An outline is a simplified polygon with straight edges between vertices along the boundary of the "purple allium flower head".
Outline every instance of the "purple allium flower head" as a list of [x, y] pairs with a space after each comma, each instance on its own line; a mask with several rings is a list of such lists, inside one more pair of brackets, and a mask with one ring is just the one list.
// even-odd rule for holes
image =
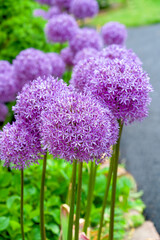
[[3, 122], [5, 119], [8, 112], [8, 108], [7, 107], [4, 103], [0, 103], [0, 122]]
[[78, 27], [77, 23], [73, 17], [67, 14], [60, 14], [60, 15], [52, 17], [48, 22], [46, 25], [45, 30], [45, 31], [48, 41], [54, 42], [58, 42], [62, 43], [67, 41], [69, 40], [76, 34]]
[[38, 159], [40, 158], [40, 154], [42, 151], [40, 143], [37, 140], [36, 135], [35, 135], [30, 131], [26, 128], [24, 127], [23, 123], [15, 122], [11, 125], [8, 122], [8, 124], [4, 126], [3, 131], [0, 132], [0, 159], [4, 162], [4, 166], [11, 166], [12, 168], [21, 169], [25, 168], [25, 167], [33, 164], [34, 163], [38, 163]]
[[82, 28], [84, 29], [79, 29], [77, 32], [70, 41], [70, 46], [72, 50], [76, 53], [84, 48], [86, 48], [90, 47], [94, 48], [98, 50], [101, 50], [102, 46], [102, 40], [98, 32], [94, 29], [86, 28]]
[[60, 54], [63, 60], [66, 64], [66, 65], [70, 67], [71, 66], [73, 66], [74, 54], [70, 47], [65, 47], [67, 48], [62, 49]]
[[69, 9], [70, 7], [71, 1], [73, 0], [55, 0], [55, 4], [62, 9]]
[[45, 10], [41, 9], [35, 9], [33, 13], [33, 16], [37, 17], [41, 17], [45, 19], [48, 19], [48, 14]]
[[21, 121], [25, 124], [23, 125], [29, 126], [32, 131], [34, 132], [38, 132], [38, 128], [40, 124], [40, 116], [41, 112], [44, 108], [46, 103], [51, 101], [54, 97], [54, 95], [58, 94], [59, 90], [62, 94], [63, 91], [67, 91], [68, 88], [66, 84], [61, 80], [56, 79], [51, 76], [47, 76], [49, 77], [40, 77], [33, 81], [23, 87], [22, 91], [18, 94], [17, 98], [17, 102], [15, 107], [13, 107], [14, 113], [15, 111], [15, 116], [16, 120]]
[[72, 74], [72, 77], [70, 81], [70, 84], [74, 86], [75, 89], [81, 92], [83, 92], [85, 85], [89, 82], [90, 82], [93, 76], [95, 69], [99, 67], [100, 66], [102, 67], [108, 61], [103, 58], [90, 57], [90, 58], [85, 59], [78, 62], [77, 65], [74, 66]]
[[87, 58], [94, 57], [100, 54], [99, 53], [95, 48], [90, 48], [91, 47], [87, 48], [84, 48], [78, 52], [75, 56], [74, 61], [74, 65], [75, 65], [81, 60], [83, 60]]
[[126, 123], [130, 123], [136, 120], [143, 120], [148, 114], [148, 106], [151, 100], [148, 93], [152, 91], [152, 87], [149, 82], [149, 78], [147, 74], [143, 70], [141, 66], [137, 64], [133, 64], [133, 62], [127, 62], [123, 60], [119, 60], [115, 59], [116, 60], [109, 61], [95, 68], [90, 81], [87, 81], [87, 84], [85, 85], [84, 92], [90, 91], [93, 96], [97, 98], [103, 105], [108, 107], [112, 112], [117, 119], [120, 119]]
[[51, 74], [55, 77], [60, 77], [58, 78], [62, 77], [62, 76], [65, 71], [65, 64], [63, 60], [60, 55], [56, 54], [58, 53], [51, 52], [53, 53], [48, 53], [47, 55], [49, 58], [51, 62], [52, 69], [52, 73]]
[[98, 4], [96, 0], [73, 0], [71, 3], [70, 9], [71, 13], [73, 13], [76, 18], [83, 19], [88, 17], [92, 17], [96, 15], [98, 13], [99, 9]]
[[60, 8], [58, 6], [54, 6], [50, 8], [47, 13], [47, 19], [51, 19], [53, 17], [62, 13]]
[[116, 141], [115, 136], [115, 132], [118, 132], [118, 128], [115, 120], [113, 126], [113, 116], [111, 121], [111, 114], [109, 110], [104, 108], [100, 105], [96, 99], [92, 99], [90, 96], [86, 96], [75, 92], [65, 92], [63, 96], [59, 95], [56, 96], [52, 104], [48, 103], [46, 106], [46, 110], [42, 112], [42, 125], [41, 125], [42, 145], [49, 150], [50, 153], [55, 157], [59, 156], [71, 162], [75, 159], [79, 161], [87, 161], [96, 159], [97, 163], [100, 161], [104, 153], [108, 156], [110, 156], [110, 147], [112, 143]]
[[29, 48], [20, 52], [20, 53], [13, 62], [14, 69], [17, 82], [20, 90], [26, 82], [27, 83], [35, 79], [39, 76], [46, 76], [50, 75], [52, 71], [52, 67], [49, 59], [47, 55], [41, 51], [33, 48]]
[[120, 60], [123, 60], [121, 59], [128, 61], [126, 62], [130, 61], [140, 65], [142, 65], [142, 63], [138, 56], [131, 50], [133, 49], [127, 49], [127, 48], [123, 46], [124, 47], [114, 44], [112, 45], [110, 45], [102, 50], [103, 51], [99, 52], [99, 56], [102, 57], [106, 58], [106, 59], [110, 58], [108, 59], [116, 59], [116, 58]]
[[41, 4], [45, 4], [51, 6], [53, 6], [55, 4], [55, 0], [35, 0]]
[[0, 61], [0, 102], [7, 102], [12, 101], [16, 98], [15, 97], [17, 90], [16, 79], [15, 81], [14, 71], [13, 71], [14, 69], [12, 65], [9, 62], [5, 61]]
[[101, 31], [103, 40], [104, 40], [104, 43], [108, 45], [113, 44], [124, 45], [127, 38], [127, 31], [126, 27], [122, 24], [121, 24], [118, 22], [110, 22], [106, 24], [102, 27]]

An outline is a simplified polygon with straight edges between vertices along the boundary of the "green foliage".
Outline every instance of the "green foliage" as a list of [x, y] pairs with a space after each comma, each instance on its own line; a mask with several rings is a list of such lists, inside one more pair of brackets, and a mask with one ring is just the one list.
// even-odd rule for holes
[[[48, 239], [58, 240], [60, 233], [60, 205], [67, 202], [68, 188], [71, 178], [72, 170], [72, 165], [67, 163], [61, 159], [54, 159], [50, 155], [47, 161], [47, 167], [45, 187], [45, 225]], [[9, 240], [21, 239], [20, 224], [20, 171], [16, 170], [10, 170], [0, 166], [0, 239], [11, 239]], [[39, 215], [40, 184], [42, 169], [42, 160], [40, 160], [40, 164], [36, 165], [24, 170], [24, 228], [26, 239], [31, 240], [35, 239], [40, 240]], [[133, 226], [137, 226], [144, 221], [142, 214], [144, 207], [144, 205], [140, 198], [141, 194], [138, 194], [135, 190], [135, 184], [133, 180], [127, 176], [118, 177], [117, 190], [115, 225], [115, 239], [122, 240], [124, 235], [126, 227], [128, 224], [125, 215], [131, 209], [135, 209], [138, 213], [136, 217], [132, 216], [130, 218]], [[100, 169], [98, 168], [96, 181], [96, 185], [94, 191], [94, 202], [91, 214], [91, 221], [92, 227], [96, 227], [99, 222], [102, 202], [105, 188], [106, 176], [108, 172], [108, 168]], [[81, 213], [81, 217], [84, 217], [85, 213], [88, 187], [88, 165], [85, 163], [83, 170], [83, 183], [82, 190]], [[105, 227], [108, 226], [109, 220], [109, 210], [111, 197], [111, 193], [110, 191], [105, 213]], [[107, 227], [105, 229], [105, 233], [109, 232]]]
[[160, 22], [160, 13], [159, 15], [160, 9], [160, 1], [158, 0], [130, 0], [110, 0], [109, 3], [121, 3], [121, 6], [116, 8], [111, 8], [105, 11], [100, 12], [100, 14], [93, 19], [89, 20], [91, 25], [95, 25], [99, 27], [103, 26], [106, 23], [110, 21], [118, 21], [124, 24], [128, 27], [133, 26], [139, 26], [143, 25], [156, 23]]
[[33, 0], [26, 0], [28, 1], [20, 0], [15, 1], [11, 0], [0, 0], [0, 20], [1, 24], [0, 31], [0, 59], [4, 59], [11, 62], [17, 55], [21, 50], [31, 47], [39, 49], [48, 52], [53, 51], [57, 52], [60, 44], [52, 44], [46, 43], [45, 35], [44, 32], [44, 28], [46, 21], [39, 17], [33, 17], [33, 10], [41, 6]]

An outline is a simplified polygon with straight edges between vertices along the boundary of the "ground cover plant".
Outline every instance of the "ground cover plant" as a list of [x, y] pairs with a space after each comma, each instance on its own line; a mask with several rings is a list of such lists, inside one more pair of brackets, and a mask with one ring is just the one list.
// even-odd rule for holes
[[[1, 220], [4, 237], [12, 237], [16, 232], [23, 240], [27, 237], [32, 239], [34, 227], [39, 227], [40, 238], [44, 240], [59, 237], [63, 240], [95, 239], [99, 240], [105, 238], [110, 240], [124, 238], [127, 226], [126, 216], [124, 212], [129, 211], [139, 203], [141, 210], [144, 206], [134, 193], [134, 181], [125, 175], [118, 178], [118, 167], [120, 143], [123, 127], [137, 120], [141, 121], [148, 116], [148, 107], [151, 101], [149, 94], [152, 90], [148, 75], [143, 69], [142, 62], [131, 49], [125, 47], [127, 32], [125, 26], [117, 22], [106, 23], [99, 32], [94, 28], [89, 28], [84, 26], [86, 18], [96, 15], [98, 11], [98, 3], [94, 0], [85, 1], [80, 4], [76, 1], [62, 0], [36, 0], [50, 7], [48, 10], [38, 9], [33, 14], [47, 20], [44, 30], [46, 36], [46, 40], [52, 44], [59, 44], [59, 54], [54, 52], [46, 53], [33, 47], [23, 50], [13, 59], [12, 64], [6, 61], [0, 61], [0, 79], [1, 83], [0, 101], [3, 106], [10, 101], [16, 100], [16, 105], [11, 109], [15, 112], [13, 122], [5, 124], [0, 134], [0, 157], [4, 166], [8, 169], [4, 175], [11, 179], [14, 171], [20, 172], [20, 195], [4, 190], [9, 200], [4, 200], [7, 217], [2, 216]], [[27, 172], [33, 174], [35, 169], [37, 178], [30, 190], [30, 182], [27, 178]], [[9, 213], [8, 208], [13, 213], [16, 209], [20, 212], [19, 216], [15, 214], [10, 227]], [[133, 226], [137, 218], [129, 215]], [[30, 200], [32, 194], [34, 203], [25, 203], [26, 199]], [[4, 121], [6, 112], [4, 108], [1, 115]], [[143, 221], [140, 210], [138, 220]], [[39, 201], [35, 205], [36, 198], [39, 194]], [[107, 160], [107, 170], [103, 168]], [[8, 180], [7, 189], [12, 182]], [[104, 194], [97, 195], [102, 189]], [[19, 209], [16, 202], [20, 202]], [[29, 189], [26, 194], [27, 184]], [[60, 80], [63, 74], [65, 78]], [[38, 164], [43, 162], [43, 166]], [[41, 183], [37, 180], [41, 178]], [[52, 205], [55, 200], [56, 204]]]

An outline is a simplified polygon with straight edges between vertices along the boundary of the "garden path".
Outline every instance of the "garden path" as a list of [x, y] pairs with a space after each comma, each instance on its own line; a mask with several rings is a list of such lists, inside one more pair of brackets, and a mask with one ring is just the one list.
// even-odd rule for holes
[[121, 145], [121, 159], [126, 159], [126, 164], [127, 170], [131, 172], [135, 178], [138, 185], [138, 189], [144, 191], [143, 199], [146, 205], [145, 215], [147, 219], [153, 221], [159, 233], [160, 233], [160, 24], [154, 25], [128, 29], [128, 36], [127, 47], [133, 49], [144, 63], [143, 67], [149, 74], [151, 79], [151, 83], [155, 91], [151, 94], [152, 100], [150, 107], [149, 117], [144, 120], [143, 123], [135, 123], [129, 126], [125, 126], [123, 131]]

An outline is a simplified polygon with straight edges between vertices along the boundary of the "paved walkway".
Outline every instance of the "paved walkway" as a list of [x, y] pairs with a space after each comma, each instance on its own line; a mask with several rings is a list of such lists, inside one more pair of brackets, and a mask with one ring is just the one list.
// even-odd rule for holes
[[128, 38], [127, 47], [133, 49], [141, 59], [144, 64], [144, 69], [149, 73], [154, 91], [151, 95], [152, 99], [152, 102], [150, 106], [150, 110], [149, 117], [145, 119], [142, 123], [135, 123], [129, 126], [125, 126], [122, 136], [121, 147], [121, 158], [126, 158], [126, 164], [127, 170], [131, 172], [137, 181], [139, 190], [143, 190], [144, 192], [143, 199], [147, 207], [145, 211], [146, 218], [153, 221], [159, 233], [160, 233], [160, 24], [155, 25], [151, 26], [136, 28], [128, 29]]

